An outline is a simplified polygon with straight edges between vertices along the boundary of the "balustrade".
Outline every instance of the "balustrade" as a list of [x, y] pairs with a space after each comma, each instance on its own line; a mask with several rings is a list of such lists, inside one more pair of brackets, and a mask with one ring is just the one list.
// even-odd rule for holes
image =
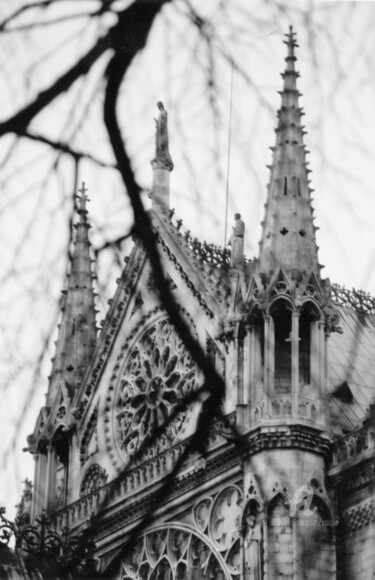
[[333, 465], [336, 465], [358, 455], [367, 450], [375, 448], [375, 439], [373, 429], [368, 425], [336, 441], [333, 446]]
[[[251, 409], [251, 420], [253, 424], [262, 420], [281, 418], [293, 417], [293, 399], [292, 394], [282, 395], [276, 394], [278, 395], [270, 395], [269, 397], [255, 403]], [[320, 401], [314, 398], [300, 395], [298, 395], [298, 415], [301, 419], [305, 419], [315, 421], [320, 417]]]

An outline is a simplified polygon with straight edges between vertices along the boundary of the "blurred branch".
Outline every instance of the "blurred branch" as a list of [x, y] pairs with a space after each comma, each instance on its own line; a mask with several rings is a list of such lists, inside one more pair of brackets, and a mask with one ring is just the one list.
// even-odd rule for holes
[[47, 145], [53, 149], [69, 155], [75, 159], [87, 159], [93, 161], [97, 165], [104, 168], [116, 168], [115, 164], [106, 162], [98, 158], [90, 153], [81, 151], [74, 150], [69, 144], [61, 141], [54, 141], [50, 139], [39, 134], [32, 133], [26, 130], [23, 135], [19, 134], [19, 136], [23, 136], [31, 140], [40, 142]]

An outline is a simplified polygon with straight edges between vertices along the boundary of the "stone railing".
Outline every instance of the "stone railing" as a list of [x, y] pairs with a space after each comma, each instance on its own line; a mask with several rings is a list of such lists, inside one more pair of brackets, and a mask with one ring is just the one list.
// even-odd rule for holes
[[370, 294], [360, 290], [350, 289], [334, 284], [331, 286], [333, 300], [340, 305], [352, 308], [358, 312], [370, 314], [375, 314], [375, 298], [370, 295]]
[[[293, 399], [292, 394], [287, 394], [283, 395], [273, 394], [253, 405], [250, 413], [252, 421], [256, 422], [262, 420], [293, 417]], [[299, 394], [298, 401], [299, 408], [298, 413], [299, 418], [315, 421], [319, 418], [319, 401], [316, 399], [300, 395]]]
[[66, 527], [73, 529], [82, 523], [108, 505], [112, 505], [125, 497], [130, 497], [146, 486], [152, 483], [156, 483], [168, 474], [185, 450], [189, 440], [185, 440], [177, 445], [165, 451], [161, 454], [129, 470], [124, 471], [122, 475], [110, 482], [55, 513], [51, 518], [52, 526], [58, 530]]
[[[91, 516], [96, 514], [103, 508], [121, 501], [125, 497], [130, 498], [146, 487], [159, 482], [169, 473], [186, 449], [192, 437], [190, 437], [150, 459], [128, 470], [124, 470], [124, 473], [114, 480], [56, 512], [50, 517], [53, 529], [60, 530], [65, 527], [73, 529], [87, 521]], [[213, 449], [225, 442], [225, 435], [235, 423], [237, 416], [233, 413], [214, 423], [210, 430], [207, 448]], [[187, 469], [194, 468], [195, 463], [187, 464]], [[181, 472], [182, 477], [184, 473], [184, 467]]]
[[332, 448], [333, 452], [332, 463], [334, 465], [347, 461], [351, 458], [359, 455], [366, 450], [375, 450], [375, 440], [373, 426], [368, 425], [334, 442]]
[[299, 417], [307, 419], [315, 420], [319, 419], [320, 405], [319, 400], [301, 395], [298, 397], [299, 401]]

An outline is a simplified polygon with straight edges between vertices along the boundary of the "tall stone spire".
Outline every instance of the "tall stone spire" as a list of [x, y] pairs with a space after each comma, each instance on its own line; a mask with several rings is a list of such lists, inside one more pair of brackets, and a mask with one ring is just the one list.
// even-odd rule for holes
[[78, 221], [74, 226], [76, 233], [75, 237], [67, 289], [63, 291], [65, 297], [62, 309], [62, 315], [57, 342], [50, 383], [48, 398], [52, 400], [60, 383], [65, 394], [71, 397], [77, 388], [93, 353], [96, 341], [97, 330], [96, 325], [96, 312], [94, 300], [93, 277], [91, 262], [88, 232], [90, 225], [87, 218], [87, 192], [84, 181], [77, 197], [79, 203], [77, 212], [79, 217]]
[[153, 209], [160, 210], [166, 213], [170, 206], [170, 173], [173, 169], [174, 165], [169, 150], [168, 123], [168, 115], [162, 102], [158, 102], [159, 116], [156, 120], [155, 157], [151, 162], [153, 170], [153, 183], [151, 195]]
[[303, 141], [304, 133], [301, 118], [304, 113], [299, 106], [299, 92], [297, 88], [297, 79], [299, 74], [295, 69], [295, 48], [298, 46], [291, 26], [284, 42], [287, 46], [286, 67], [282, 75], [284, 81], [281, 93], [281, 106], [278, 112], [278, 125], [276, 131], [276, 145], [272, 148], [273, 160], [270, 168], [271, 172], [264, 220], [262, 224], [259, 259], [259, 273], [271, 274], [282, 266], [293, 278], [304, 272], [320, 274], [315, 233], [316, 229], [313, 224], [313, 212], [311, 201], [308, 175], [310, 171], [307, 167], [305, 147]]

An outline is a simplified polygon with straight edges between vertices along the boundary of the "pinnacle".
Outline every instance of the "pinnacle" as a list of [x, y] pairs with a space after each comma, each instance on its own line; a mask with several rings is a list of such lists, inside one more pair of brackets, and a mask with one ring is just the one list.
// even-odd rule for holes
[[82, 195], [78, 196], [76, 196], [79, 201], [79, 207], [77, 211], [78, 214], [80, 215], [81, 221], [86, 223], [86, 217], [88, 213], [86, 206], [87, 202], [90, 201], [87, 196], [86, 194], [88, 190], [85, 186], [85, 182], [82, 182], [81, 189], [77, 191]]
[[293, 272], [309, 270], [319, 274], [318, 261], [312, 212], [308, 176], [310, 172], [306, 158], [307, 152], [303, 140], [305, 132], [301, 122], [304, 111], [299, 105], [300, 92], [297, 87], [297, 79], [300, 75], [295, 69], [295, 50], [298, 46], [295, 33], [291, 26], [284, 42], [287, 46], [286, 69], [281, 75], [283, 79], [283, 87], [280, 92], [281, 104], [277, 113], [276, 144], [272, 148], [272, 162], [270, 166], [270, 181], [267, 187], [268, 192], [265, 215], [263, 223], [258, 267], [261, 272], [267, 273], [280, 266]]
[[[90, 253], [90, 244], [88, 236], [89, 227], [87, 206], [88, 198], [84, 181], [76, 197], [79, 202], [76, 212], [79, 217], [78, 221], [75, 225], [75, 232], [72, 255], [70, 265], [70, 271], [67, 275], [67, 287], [63, 292], [64, 298], [57, 342], [53, 366], [52, 377], [56, 369], [65, 368], [62, 364], [63, 359], [76, 369], [86, 366], [91, 358], [96, 340], [96, 320], [95, 297], [93, 285], [92, 259]], [[49, 401], [53, 400], [57, 386], [51, 378], [49, 386]], [[75, 387], [78, 387], [79, 378], [77, 374]]]

